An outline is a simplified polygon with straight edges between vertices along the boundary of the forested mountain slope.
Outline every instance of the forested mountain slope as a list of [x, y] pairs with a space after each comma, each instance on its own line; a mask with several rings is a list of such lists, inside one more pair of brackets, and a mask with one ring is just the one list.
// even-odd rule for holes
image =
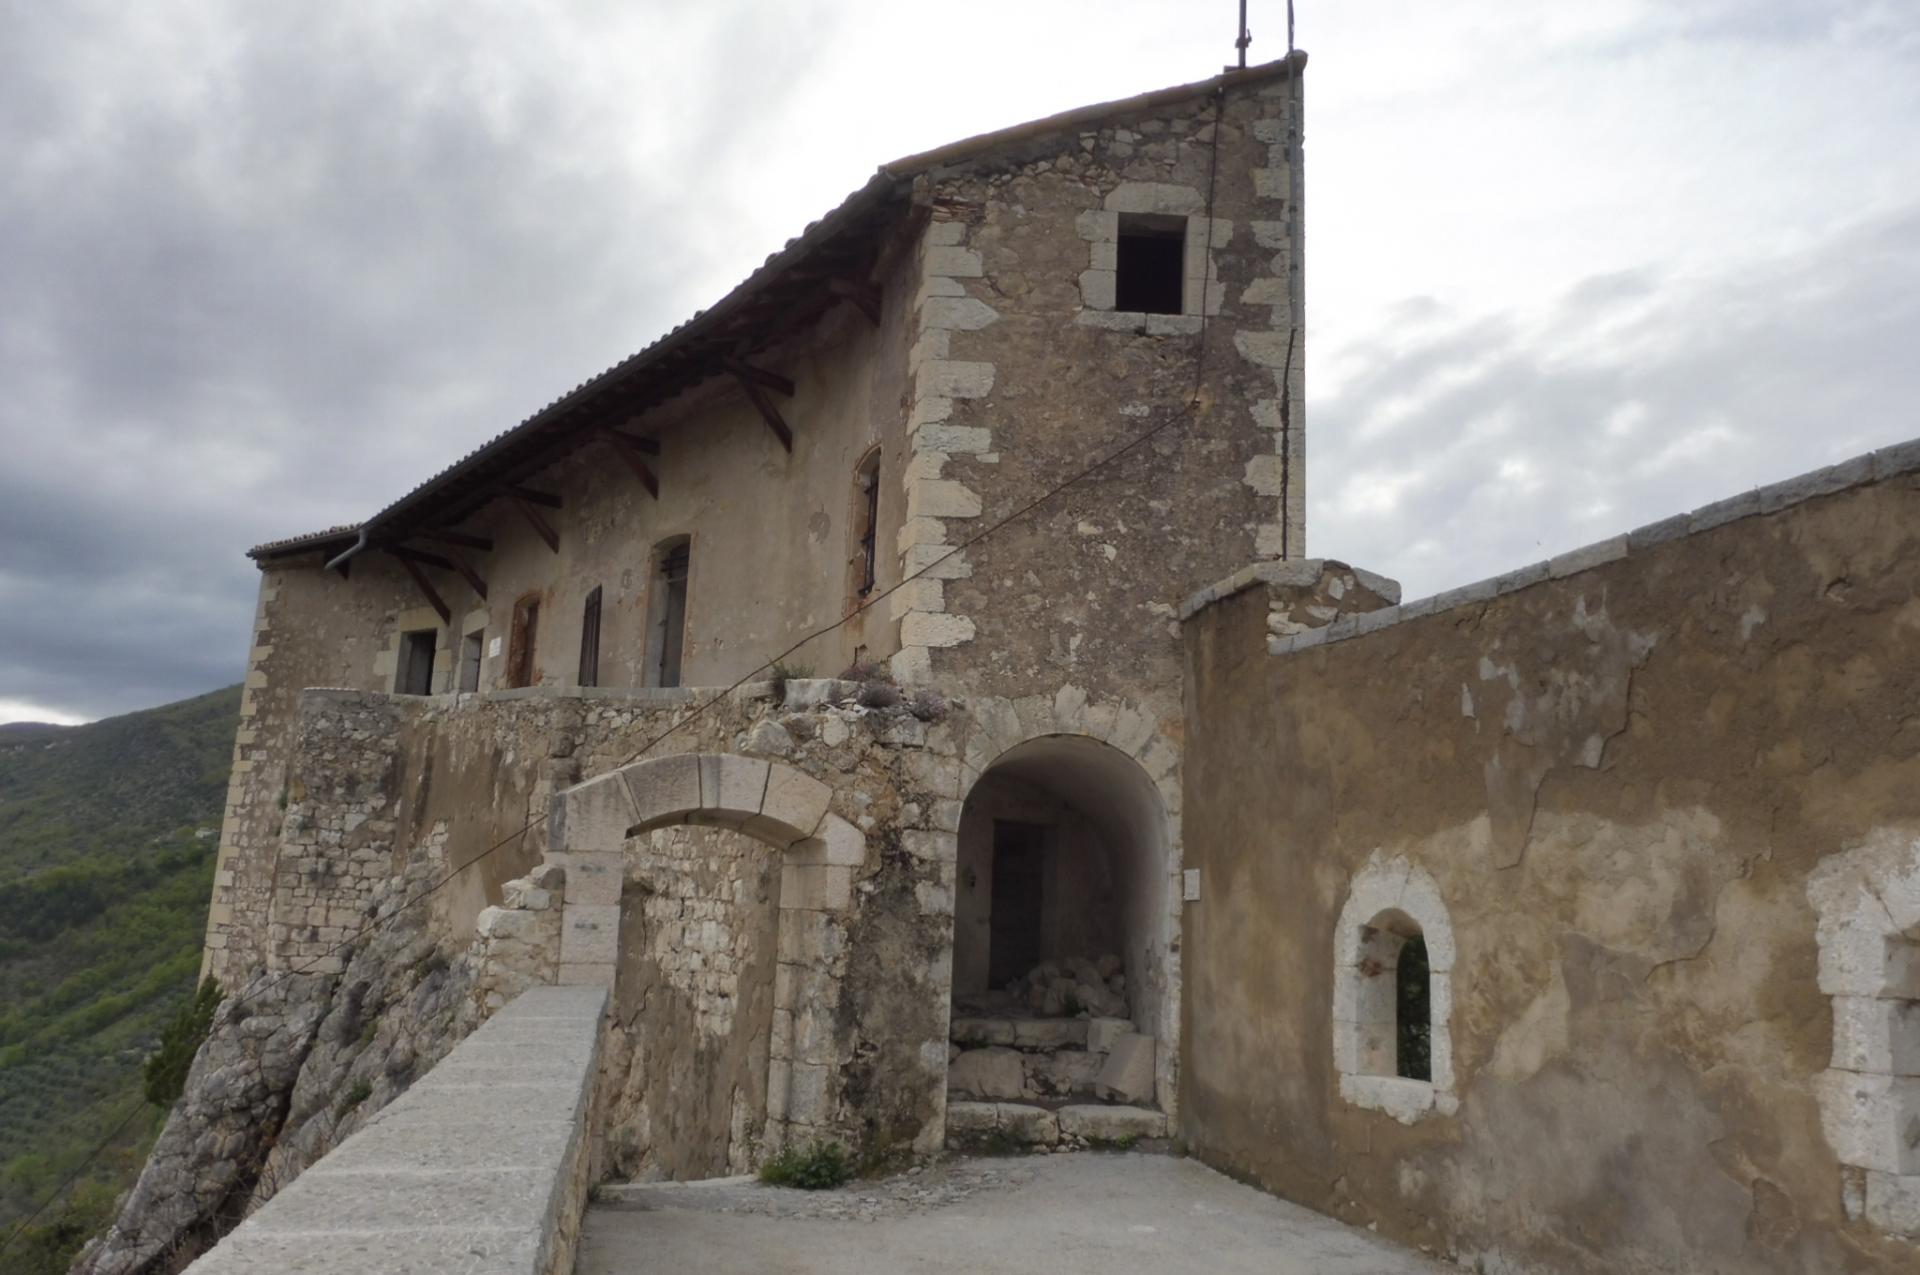
[[[0, 728], [0, 1240], [131, 1111], [143, 1105], [141, 1063], [195, 985], [240, 694], [236, 687], [166, 706], [76, 727]], [[65, 1269], [55, 1251], [104, 1222], [113, 1194], [130, 1182], [166, 1113], [148, 1106], [86, 1177], [84, 1185], [5, 1255], [7, 1270]]]

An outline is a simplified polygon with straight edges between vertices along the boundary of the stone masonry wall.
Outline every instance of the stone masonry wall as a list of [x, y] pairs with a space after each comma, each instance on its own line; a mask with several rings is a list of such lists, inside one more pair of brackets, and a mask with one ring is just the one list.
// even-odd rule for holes
[[[1178, 736], [1180, 661], [1175, 606], [1194, 587], [1254, 558], [1303, 553], [1302, 340], [1292, 329], [1300, 313], [1300, 60], [1221, 90], [1029, 140], [927, 175], [916, 195], [933, 215], [921, 243], [917, 341], [908, 358], [913, 381], [906, 519], [898, 541], [904, 570], [915, 570], [1149, 428], [1168, 426], [1148, 442], [894, 596], [902, 643], [894, 667], [903, 678], [1016, 698], [1076, 684], [1095, 696], [1143, 696]], [[1166, 315], [1116, 312], [1114, 286], [1119, 219], [1137, 213], [1185, 227], [1184, 312]], [[1292, 399], [1289, 452], [1280, 444], [1282, 378]], [[1290, 512], [1280, 510], [1283, 464]]]
[[[1200, 898], [1185, 911], [1186, 1021], [1180, 1126], [1197, 1155], [1303, 1203], [1485, 1270], [1705, 1272], [1907, 1272], [1920, 1251], [1920, 1042], [1910, 1028], [1920, 997], [1920, 482], [1920, 448], [1911, 444], [1730, 500], [1441, 597], [1399, 604], [1388, 583], [1327, 563], [1299, 581], [1260, 567], [1196, 598], [1187, 624], [1189, 737], [1184, 770], [1187, 864], [1200, 872]], [[1381, 954], [1415, 931], [1427, 939], [1433, 1003], [1431, 1080], [1395, 1075], [1393, 1003], [1379, 998]]]
[[781, 875], [780, 850], [733, 830], [684, 826], [659, 829], [630, 841], [614, 1014], [619, 1051], [609, 1065], [618, 1082], [608, 1115], [607, 1141], [610, 1172], [628, 1179], [689, 1179], [747, 1172], [754, 1168], [766, 1118]]

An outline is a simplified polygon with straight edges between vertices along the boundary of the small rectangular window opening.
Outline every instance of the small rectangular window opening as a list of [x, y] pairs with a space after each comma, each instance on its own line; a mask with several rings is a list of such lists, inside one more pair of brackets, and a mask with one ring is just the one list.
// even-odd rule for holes
[[437, 630], [422, 630], [403, 633], [398, 688], [400, 693], [412, 695], [432, 695], [434, 663], [437, 638]]
[[597, 585], [588, 595], [584, 604], [578, 682], [581, 687], [598, 686], [598, 666], [600, 639], [602, 588]]
[[484, 629], [467, 633], [463, 639], [459, 673], [459, 690], [464, 693], [478, 692], [484, 642]]
[[1115, 309], [1119, 311], [1166, 314], [1183, 313], [1183, 295], [1186, 218], [1145, 214], [1122, 214], [1119, 219], [1116, 270]]
[[862, 463], [856, 473], [856, 498], [855, 523], [858, 533], [856, 570], [858, 582], [857, 598], [864, 599], [871, 595], [877, 585], [877, 531], [880, 487], [879, 476], [880, 451], [876, 448]]
[[522, 599], [516, 603], [513, 614], [506, 678], [508, 687], [517, 688], [532, 685], [536, 668], [535, 653], [539, 615], [539, 599], [531, 596]]
[[650, 684], [659, 687], [678, 687], [681, 683], [681, 665], [685, 634], [688, 582], [690, 570], [690, 541], [682, 538], [658, 546], [650, 607], [650, 655], [648, 673]]

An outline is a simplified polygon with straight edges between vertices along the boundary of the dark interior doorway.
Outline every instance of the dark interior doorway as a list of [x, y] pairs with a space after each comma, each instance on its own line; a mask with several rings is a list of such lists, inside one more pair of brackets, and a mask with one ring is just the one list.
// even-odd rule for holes
[[988, 982], [992, 988], [1000, 988], [1031, 971], [1040, 961], [1043, 908], [1044, 855], [1047, 830], [1043, 825], [996, 819], [993, 826], [993, 843]]

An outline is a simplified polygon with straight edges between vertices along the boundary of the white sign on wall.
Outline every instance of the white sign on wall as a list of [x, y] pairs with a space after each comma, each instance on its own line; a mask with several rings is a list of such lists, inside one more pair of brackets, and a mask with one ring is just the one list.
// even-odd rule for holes
[[1196, 868], [1183, 870], [1183, 901], [1197, 901], [1201, 898], [1200, 885], [1200, 870]]
[[496, 635], [492, 637], [489, 643], [488, 652], [489, 658], [495, 658], [500, 655], [502, 646], [502, 638]]

